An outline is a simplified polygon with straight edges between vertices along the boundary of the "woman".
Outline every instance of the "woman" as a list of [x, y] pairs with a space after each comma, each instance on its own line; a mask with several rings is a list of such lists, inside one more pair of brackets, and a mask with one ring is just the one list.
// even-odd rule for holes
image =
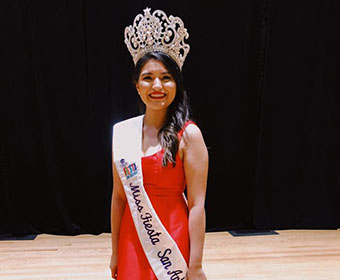
[[[111, 212], [112, 252], [110, 267], [113, 278], [118, 280], [181, 279], [196, 280], [207, 279], [202, 267], [202, 261], [205, 231], [205, 211], [204, 207], [208, 169], [208, 152], [199, 127], [189, 119], [189, 107], [184, 89], [181, 68], [182, 64], [163, 49], [160, 51], [147, 51], [136, 60], [134, 80], [137, 91], [145, 107], [145, 114], [122, 123], [114, 130], [113, 153], [113, 171], [114, 183]], [[135, 154], [141, 149], [140, 161], [134, 159], [127, 163], [126, 156], [139, 142], [138, 133], [140, 133], [141, 143]], [[140, 131], [133, 134], [133, 127], [140, 127]], [[136, 120], [140, 123], [136, 126], [128, 125]]]

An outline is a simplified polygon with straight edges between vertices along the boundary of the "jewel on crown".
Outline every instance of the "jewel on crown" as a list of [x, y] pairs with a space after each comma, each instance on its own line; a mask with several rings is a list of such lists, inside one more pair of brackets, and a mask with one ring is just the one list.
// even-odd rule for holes
[[160, 51], [168, 54], [178, 65], [181, 69], [188, 53], [190, 49], [190, 46], [184, 42], [184, 39], [188, 39], [189, 35], [186, 28], [184, 28], [184, 23], [179, 17], [175, 17], [171, 15], [169, 17], [161, 10], [155, 10], [151, 15], [149, 7], [144, 10], [144, 15], [138, 14], [135, 18], [132, 25], [125, 28], [125, 42], [135, 64], [137, 63], [140, 58], [148, 52], [153, 51]]

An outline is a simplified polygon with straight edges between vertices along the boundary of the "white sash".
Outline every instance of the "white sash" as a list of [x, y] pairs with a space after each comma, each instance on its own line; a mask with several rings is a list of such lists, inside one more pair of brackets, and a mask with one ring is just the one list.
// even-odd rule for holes
[[187, 264], [176, 243], [172, 238], [163, 225], [154, 209], [144, 188], [141, 160], [142, 154], [142, 139], [143, 119], [144, 114], [115, 124], [113, 132], [114, 161], [124, 188], [130, 210], [138, 236], [146, 256], [155, 274], [159, 280], [186, 280]]

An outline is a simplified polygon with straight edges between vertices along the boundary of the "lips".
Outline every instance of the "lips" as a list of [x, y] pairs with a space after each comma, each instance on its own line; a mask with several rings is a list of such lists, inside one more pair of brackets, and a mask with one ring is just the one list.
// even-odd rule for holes
[[148, 95], [153, 99], [161, 99], [165, 97], [166, 95], [165, 93], [161, 92], [153, 92], [150, 94]]

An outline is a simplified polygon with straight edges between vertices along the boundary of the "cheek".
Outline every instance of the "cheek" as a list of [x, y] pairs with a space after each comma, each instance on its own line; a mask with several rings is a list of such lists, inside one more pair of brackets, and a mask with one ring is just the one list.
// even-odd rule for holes
[[173, 94], [177, 93], [176, 92], [176, 83], [172, 82], [168, 82], [170, 83], [166, 83], [165, 86], [167, 90]]
[[143, 80], [139, 82], [140, 86], [145, 87], [149, 86], [149, 83], [145, 81], [144, 82]]
[[142, 94], [143, 92], [144, 91], [149, 88], [150, 85], [148, 85], [150, 84], [144, 81], [140, 81], [139, 83], [138, 81], [137, 88]]

